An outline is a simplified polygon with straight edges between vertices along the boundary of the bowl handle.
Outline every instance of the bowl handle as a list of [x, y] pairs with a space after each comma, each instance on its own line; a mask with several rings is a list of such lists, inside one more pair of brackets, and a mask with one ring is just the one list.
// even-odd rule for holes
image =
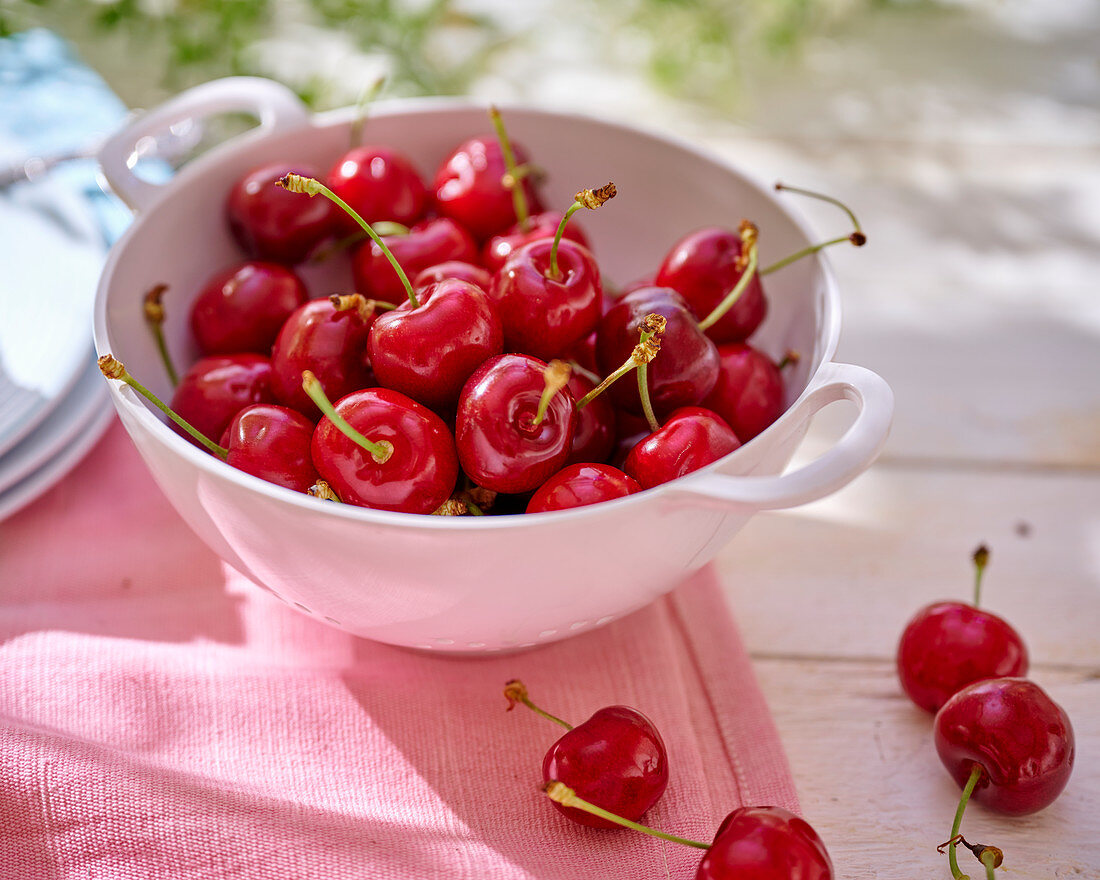
[[709, 473], [685, 477], [668, 486], [674, 493], [689, 495], [693, 503], [704, 502], [746, 511], [793, 507], [825, 497], [847, 484], [870, 465], [880, 452], [888, 435], [893, 413], [894, 395], [888, 384], [874, 372], [855, 365], [828, 363], [820, 369], [818, 380], [783, 419], [789, 432], [800, 430], [813, 415], [828, 404], [845, 399], [853, 401], [860, 408], [855, 421], [836, 445], [812, 462], [792, 472], [775, 476], [730, 476], [717, 473]]
[[144, 152], [143, 145], [182, 122], [233, 112], [243, 112], [257, 115], [260, 129], [266, 133], [303, 124], [308, 118], [307, 108], [292, 91], [275, 81], [258, 77], [229, 77], [212, 81], [187, 90], [156, 108], [143, 114], [108, 140], [101, 149], [98, 157], [103, 173], [114, 192], [132, 209], [139, 212], [145, 209], [157, 199], [162, 186], [139, 178], [131, 171], [138, 157]]

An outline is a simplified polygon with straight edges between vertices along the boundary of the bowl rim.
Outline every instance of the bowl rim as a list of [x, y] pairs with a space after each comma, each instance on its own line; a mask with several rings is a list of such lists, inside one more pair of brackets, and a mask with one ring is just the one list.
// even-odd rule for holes
[[[797, 415], [800, 402], [815, 390], [822, 370], [833, 360], [840, 334], [840, 295], [828, 255], [821, 250], [805, 259], [812, 261], [822, 288], [821, 325], [816, 336], [822, 342], [821, 361], [808, 377], [804, 389], [772, 425], [728, 455], [678, 479], [621, 498], [564, 510], [484, 516], [438, 516], [389, 511], [338, 503], [318, 504], [318, 500], [232, 467], [199, 449], [170, 429], [132, 388], [107, 380], [116, 406], [123, 407], [160, 443], [203, 472], [247, 492], [303, 508], [303, 512], [385, 527], [472, 530], [481, 531], [536, 527], [549, 521], [579, 520], [599, 516], [606, 511], [650, 503], [663, 494], [683, 494], [682, 481], [719, 471], [750, 445], [774, 435]], [[565, 123], [578, 121], [611, 129], [623, 137], [641, 137], [689, 154], [720, 169], [763, 197], [796, 228], [809, 244], [817, 240], [805, 216], [775, 196], [773, 188], [711, 148], [691, 143], [686, 137], [650, 126], [605, 119], [584, 111], [555, 109], [522, 102], [494, 101], [470, 97], [429, 96], [385, 99], [371, 105], [371, 116], [421, 115], [449, 111], [486, 111], [491, 104], [509, 113], [543, 117]], [[260, 126], [219, 144], [183, 165], [111, 248], [99, 278], [94, 307], [94, 341], [98, 356], [112, 352], [106, 314], [111, 280], [118, 263], [147, 216], [162, 208], [174, 194], [194, 183], [212, 167], [261, 139], [299, 135], [303, 132], [351, 125], [359, 110], [352, 106], [310, 115], [302, 125], [269, 133]]]

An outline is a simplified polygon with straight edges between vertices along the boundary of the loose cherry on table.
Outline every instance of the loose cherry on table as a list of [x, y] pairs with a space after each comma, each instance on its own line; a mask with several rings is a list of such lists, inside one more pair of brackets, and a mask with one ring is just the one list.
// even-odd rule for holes
[[[515, 680], [506, 683], [505, 692], [511, 710], [518, 701], [568, 730], [547, 750], [543, 763], [544, 782], [557, 781], [569, 786], [581, 797], [607, 811], [631, 820], [639, 818], [660, 798], [667, 786], [669, 777], [667, 750], [659, 733], [651, 721], [635, 709], [618, 705], [601, 708], [583, 723], [574, 727], [537, 707], [530, 699], [522, 682]], [[574, 822], [596, 828], [615, 828], [618, 823], [585, 811], [554, 803], [557, 809]]]
[[982, 545], [973, 554], [975, 569], [974, 603], [936, 602], [922, 609], [910, 620], [902, 634], [897, 651], [897, 670], [903, 690], [916, 705], [935, 713], [951, 696], [970, 683], [984, 679], [1027, 675], [1028, 652], [1022, 639], [1013, 627], [1000, 617], [978, 607], [983, 573], [989, 557], [989, 550]]
[[[408, 226], [422, 217], [428, 200], [427, 188], [412, 162], [395, 150], [380, 146], [358, 146], [351, 149], [335, 161], [327, 178], [328, 187], [369, 223], [386, 220]], [[339, 218], [339, 226], [344, 233], [354, 233], [360, 228], [351, 217], [344, 215]]]
[[548, 479], [533, 495], [526, 509], [527, 513], [542, 512], [580, 507], [627, 496], [641, 491], [641, 486], [631, 477], [611, 465], [596, 463], [579, 463], [568, 465]]

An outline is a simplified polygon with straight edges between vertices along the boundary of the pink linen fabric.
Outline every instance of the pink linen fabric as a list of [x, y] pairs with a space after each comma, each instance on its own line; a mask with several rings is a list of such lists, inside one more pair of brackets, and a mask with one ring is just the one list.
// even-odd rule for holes
[[562, 730], [521, 707], [507, 713], [502, 684], [518, 676], [544, 708], [577, 724], [605, 704], [630, 704], [653, 719], [668, 746], [672, 782], [647, 822], [681, 836], [708, 841], [725, 813], [742, 804], [798, 805], [778, 736], [714, 576], [706, 569], [662, 601], [601, 630], [530, 652], [479, 660], [431, 656], [360, 640], [292, 611], [223, 564], [188, 530], [157, 489], [117, 423], [74, 473], [38, 501], [0, 526], [0, 879], [7, 880], [173, 880], [207, 878], [346, 880], [368, 878], [513, 880], [691, 878], [701, 853], [627, 832], [577, 827], [553, 810], [540, 790], [542, 756]]

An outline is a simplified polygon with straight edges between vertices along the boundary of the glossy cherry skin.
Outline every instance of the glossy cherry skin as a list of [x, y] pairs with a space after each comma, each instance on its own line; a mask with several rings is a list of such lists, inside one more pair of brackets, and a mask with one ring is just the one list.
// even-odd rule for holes
[[[717, 227], [709, 227], [689, 234], [674, 244], [656, 273], [656, 285], [674, 288], [683, 296], [698, 319], [702, 320], [717, 306], [734, 287], [742, 274], [737, 265], [743, 249], [739, 233]], [[747, 340], [763, 321], [767, 313], [767, 303], [759, 277], [755, 276], [728, 312], [707, 330], [707, 335], [716, 342], [737, 342]]]
[[704, 855], [695, 875], [696, 880], [833, 880], [834, 873], [832, 862], [820, 837], [805, 820], [783, 808], [774, 806], [740, 807], [730, 813], [722, 823], [711, 846]]
[[623, 470], [647, 489], [685, 475], [714, 462], [741, 446], [738, 438], [725, 422], [713, 412], [700, 407], [684, 407], [674, 411], [659, 429], [635, 445], [627, 456]]
[[450, 279], [419, 289], [420, 306], [414, 309], [407, 300], [396, 309], [379, 315], [371, 327], [367, 345], [371, 365], [379, 385], [397, 390], [433, 409], [449, 408], [455, 404], [467, 379], [488, 358], [501, 354], [503, 347], [503, 332], [493, 304], [480, 288], [459, 279]]
[[1052, 803], [1064, 788], [1072, 771], [1075, 754], [1074, 734], [1068, 715], [1036, 683], [1023, 678], [998, 678], [976, 682], [957, 692], [941, 707], [934, 720], [934, 742], [942, 762], [960, 787], [964, 787], [975, 763], [984, 770], [971, 797], [991, 809], [1009, 815], [1022, 815], [1038, 811]]
[[368, 369], [366, 347], [373, 316], [366, 319], [355, 309], [338, 310], [328, 299], [309, 301], [295, 311], [285, 323], [272, 349], [273, 391], [279, 402], [314, 418], [320, 418], [320, 411], [302, 388], [302, 372], [308, 369], [315, 374], [329, 399], [334, 400], [371, 383], [371, 375]]
[[[668, 784], [669, 772], [667, 753], [662, 738], [653, 723], [638, 711], [624, 706], [610, 706], [598, 710], [586, 721], [566, 733], [551, 746], [544, 757], [543, 774], [545, 782], [556, 780], [573, 789], [579, 797], [624, 818], [636, 821], [660, 798]], [[619, 826], [583, 811], [554, 803], [555, 808], [577, 823], [598, 828], [615, 828]]]
[[[415, 167], [409, 160], [397, 151], [381, 146], [370, 145], [353, 148], [336, 160], [328, 175], [327, 186], [369, 223], [384, 220], [410, 225], [422, 217], [428, 198], [427, 189]], [[346, 212], [340, 211], [340, 228], [346, 233], [356, 232], [361, 228]]]
[[203, 354], [227, 354], [246, 352], [269, 354], [273, 343], [287, 318], [308, 299], [307, 289], [295, 273], [284, 266], [271, 262], [249, 261], [218, 273], [208, 280], [191, 305], [190, 322], [193, 337]]
[[466, 262], [455, 260], [451, 260], [428, 267], [419, 272], [412, 280], [413, 286], [417, 289], [446, 280], [455, 279], [465, 281], [478, 287], [483, 291], [487, 292], [492, 282], [492, 274], [482, 267]]
[[898, 675], [904, 691], [917, 706], [934, 713], [955, 693], [972, 682], [992, 678], [1025, 676], [1028, 669], [1028, 652], [1020, 635], [1002, 618], [972, 605], [956, 602], [938, 602], [923, 608], [908, 623], [900, 639], [897, 654]]
[[578, 244], [564, 240], [559, 244], [558, 257], [559, 276], [549, 277], [552, 240], [541, 239], [526, 245], [514, 253], [493, 278], [490, 294], [496, 304], [504, 329], [506, 350], [523, 352], [548, 360], [561, 354], [566, 348], [582, 339], [595, 330], [601, 315], [602, 290], [599, 269], [591, 253]]
[[337, 226], [339, 209], [326, 198], [311, 198], [288, 191], [276, 185], [276, 181], [291, 172], [307, 177], [319, 177], [318, 172], [307, 164], [279, 162], [262, 166], [249, 172], [233, 185], [226, 200], [225, 215], [233, 236], [250, 257], [291, 265], [303, 261], [321, 241], [333, 234]]
[[[616, 419], [615, 412], [605, 395], [601, 394], [582, 407], [577, 407], [575, 428], [571, 451], [565, 463], [605, 462], [614, 450], [616, 439]], [[575, 400], [579, 402], [595, 387], [594, 382], [574, 371], [569, 380], [568, 387]]]
[[301, 492], [307, 491], [319, 478], [311, 457], [311, 442], [315, 426], [311, 420], [295, 410], [273, 404], [256, 404], [241, 410], [233, 419], [222, 438], [221, 445], [228, 449], [227, 464], [275, 484]]
[[766, 354], [746, 343], [729, 343], [718, 346], [720, 366], [718, 380], [712, 392], [703, 400], [702, 405], [720, 414], [744, 443], [754, 438], [773, 423], [783, 413], [785, 401], [785, 388], [782, 375], [774, 363]]
[[[720, 362], [717, 348], [699, 328], [695, 319], [683, 298], [670, 288], [648, 287], [635, 290], [619, 299], [599, 321], [596, 352], [601, 374], [606, 375], [620, 367], [630, 356], [639, 341], [638, 325], [650, 313], [662, 315], [667, 322], [660, 350], [647, 369], [647, 384], [655, 413], [659, 419], [678, 407], [700, 404], [717, 384]], [[614, 384], [608, 391], [615, 405], [637, 415], [643, 413], [636, 377], [626, 376]]]
[[641, 491], [641, 485], [620, 470], [609, 465], [596, 463], [579, 463], [568, 465], [552, 476], [535, 492], [527, 506], [526, 512], [531, 513], [566, 509], [588, 505], [623, 497]]
[[312, 458], [318, 472], [330, 485], [343, 502], [382, 510], [430, 514], [452, 495], [458, 477], [458, 464], [453, 437], [444, 422], [430, 410], [399, 392], [382, 388], [372, 388], [351, 393], [334, 404], [336, 411], [371, 442], [391, 442], [394, 452], [384, 463], [377, 462], [370, 453], [348, 438], [325, 415], [318, 424], [312, 440]]
[[[406, 235], [383, 236], [383, 240], [410, 280], [425, 269], [447, 261], [475, 262], [476, 258], [476, 244], [465, 229], [447, 218], [437, 218], [416, 223]], [[358, 247], [352, 256], [352, 267], [357, 291], [369, 297], [397, 304], [408, 298], [403, 284], [379, 246], [372, 241], [367, 241]]]
[[[473, 138], [459, 145], [440, 165], [434, 179], [434, 197], [437, 210], [443, 215], [454, 219], [481, 241], [508, 228], [517, 222], [511, 191], [505, 188], [502, 181], [507, 169], [499, 142], [494, 135]], [[527, 196], [529, 213], [540, 213], [542, 207], [530, 178], [525, 178], [522, 185]], [[527, 153], [520, 145], [512, 143], [517, 165], [527, 162]]]
[[[182, 375], [170, 402], [171, 409], [206, 437], [217, 443], [236, 414], [246, 407], [258, 403], [273, 403], [272, 382], [273, 373], [271, 361], [262, 355], [251, 353], [209, 356], [199, 359]], [[193, 443], [198, 443], [172, 422], [172, 428]]]
[[545, 386], [544, 373], [546, 363], [526, 355], [506, 354], [486, 361], [468, 380], [461, 393], [456, 416], [456, 440], [460, 462], [465, 473], [478, 485], [501, 493], [513, 494], [533, 491], [563, 466], [570, 450], [575, 424], [575, 403], [567, 388], [561, 389], [551, 400], [541, 424], [532, 424]]
[[[563, 211], [545, 211], [528, 218], [528, 229], [524, 232], [518, 223], [514, 225], [505, 232], [494, 236], [483, 247], [481, 255], [482, 264], [491, 272], [497, 272], [516, 250], [533, 241], [546, 238], [553, 239], [564, 215]], [[591, 247], [587, 236], [577, 223], [572, 218], [563, 231], [563, 239], [569, 239], [591, 251]]]

